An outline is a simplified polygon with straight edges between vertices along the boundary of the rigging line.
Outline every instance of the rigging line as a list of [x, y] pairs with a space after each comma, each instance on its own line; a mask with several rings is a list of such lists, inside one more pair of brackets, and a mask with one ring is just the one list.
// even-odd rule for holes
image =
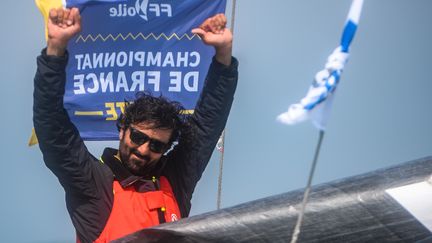
[[[221, 153], [220, 157], [219, 166], [218, 185], [217, 194], [217, 209], [219, 210], [221, 207], [221, 201], [222, 185], [223, 171], [224, 155], [225, 137], [226, 129], [223, 130], [221, 137], [221, 148], [220, 153]], [[234, 34], [235, 21], [236, 1], [237, 0], [232, 0], [232, 6], [231, 19], [230, 26], [232, 34]]]
[[221, 147], [219, 148], [220, 150], [221, 156], [220, 154], [219, 169], [218, 183], [217, 200], [217, 209], [219, 210], [221, 207], [221, 199], [222, 185], [223, 171], [224, 153], [224, 145], [225, 135], [226, 129], [222, 132], [221, 139]]
[[320, 130], [319, 135], [318, 143], [316, 148], [314, 157], [309, 175], [308, 181], [305, 190], [303, 197], [303, 200], [301, 206], [301, 210], [299, 214], [291, 240], [291, 243], [296, 243], [299, 235], [300, 234], [300, 230], [304, 215], [306, 206], [308, 199], [311, 187], [312, 181], [316, 166], [321, 146], [324, 135], [324, 130]]

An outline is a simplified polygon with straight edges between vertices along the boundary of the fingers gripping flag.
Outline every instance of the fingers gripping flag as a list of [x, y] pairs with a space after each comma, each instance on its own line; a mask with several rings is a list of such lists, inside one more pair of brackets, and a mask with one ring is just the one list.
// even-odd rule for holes
[[360, 16], [363, 3], [363, 0], [353, 0], [351, 6], [345, 26], [342, 36], [340, 46], [337, 47], [328, 58], [324, 69], [318, 72], [315, 76], [314, 80], [307, 93], [307, 94], [299, 103], [293, 104], [288, 108], [288, 111], [281, 114], [277, 117], [277, 120], [285, 124], [293, 125], [311, 118], [314, 125], [320, 130], [325, 130], [325, 125], [331, 109], [333, 97], [342, 72], [349, 56], [349, 47], [356, 31]]

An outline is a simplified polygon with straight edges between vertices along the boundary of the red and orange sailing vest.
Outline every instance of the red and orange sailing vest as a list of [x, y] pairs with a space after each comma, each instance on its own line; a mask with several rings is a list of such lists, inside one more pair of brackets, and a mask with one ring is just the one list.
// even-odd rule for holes
[[160, 224], [159, 213], [162, 212], [166, 222], [172, 222], [180, 219], [180, 211], [172, 190], [171, 186], [165, 177], [160, 177], [160, 187], [158, 191], [141, 192], [137, 192], [133, 186], [124, 189], [117, 180], [113, 182], [113, 188], [114, 198], [113, 207], [110, 215], [102, 233], [95, 242], [98, 243], [103, 243], [111, 241], [148, 227], [155, 226]]

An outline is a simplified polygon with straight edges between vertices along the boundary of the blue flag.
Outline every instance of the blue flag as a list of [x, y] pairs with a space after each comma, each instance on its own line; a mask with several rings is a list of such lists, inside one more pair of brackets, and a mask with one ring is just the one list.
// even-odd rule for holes
[[203, 86], [205, 77], [214, 52], [214, 48], [204, 45], [198, 36], [191, 33], [192, 29], [198, 27], [205, 19], [216, 14], [225, 12], [226, 0], [185, 0], [181, 1], [155, 0], [72, 0], [62, 1], [37, 0], [38, 6], [46, 17], [50, 7], [56, 6], [53, 2], [61, 6], [81, 8], [82, 32], [68, 43], [69, 60], [66, 72], [67, 78], [64, 105], [71, 119], [85, 140], [115, 140], [119, 138], [115, 123], [124, 108], [125, 101], [133, 101], [137, 92], [147, 91], [156, 96], [163, 95], [169, 99], [181, 102], [185, 108], [185, 113], [192, 113]]

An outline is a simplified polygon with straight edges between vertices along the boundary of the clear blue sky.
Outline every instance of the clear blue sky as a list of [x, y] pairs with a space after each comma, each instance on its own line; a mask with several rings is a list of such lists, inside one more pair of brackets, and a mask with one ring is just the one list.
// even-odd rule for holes
[[[227, 126], [222, 205], [226, 207], [304, 187], [318, 136], [317, 130], [309, 123], [286, 127], [275, 122], [275, 117], [286, 110], [289, 104], [296, 102], [304, 95], [315, 73], [322, 68], [328, 55], [337, 45], [350, 3], [346, 0], [303, 1], [271, 0], [237, 0], [234, 52], [240, 62], [240, 78], [235, 101]], [[358, 32], [352, 46], [350, 60], [347, 65], [337, 92], [314, 181], [317, 184], [432, 155], [432, 77], [432, 28], [432, 0], [366, 0]], [[4, 1], [1, 19], [1, 90], [0, 103], [2, 108], [1, 133], [2, 174], [0, 180], [3, 192], [0, 198], [0, 234], [3, 242], [74, 242], [74, 231], [65, 207], [63, 191], [57, 180], [44, 165], [38, 147], [26, 147], [32, 126], [32, 93], [36, 57], [45, 44], [42, 18], [33, 1]], [[194, 194], [192, 215], [216, 209], [217, 173], [219, 152], [215, 153]], [[99, 156], [104, 146], [117, 146], [115, 142], [86, 143], [95, 156]]]

